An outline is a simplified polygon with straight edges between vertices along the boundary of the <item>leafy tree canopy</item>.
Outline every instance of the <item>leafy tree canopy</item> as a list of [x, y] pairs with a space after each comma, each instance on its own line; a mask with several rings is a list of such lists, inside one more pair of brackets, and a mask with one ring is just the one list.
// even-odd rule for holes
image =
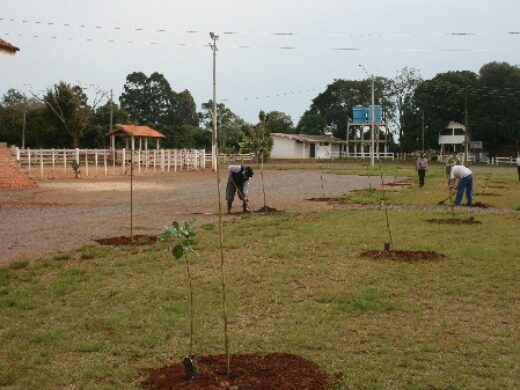
[[294, 123], [289, 115], [279, 111], [271, 111], [265, 114], [265, 124], [266, 128], [269, 133], [295, 133]]
[[[311, 106], [304, 114], [300, 120], [297, 127], [298, 132], [313, 134], [322, 134], [327, 129], [331, 130], [336, 137], [341, 138], [345, 138], [348, 121], [352, 114], [352, 109], [355, 105], [362, 104], [367, 105], [371, 104], [371, 90], [372, 80], [370, 79], [360, 81], [356, 80], [350, 80], [338, 79], [327, 86], [326, 90], [313, 99]], [[390, 88], [390, 80], [382, 77], [374, 78], [375, 104], [381, 104], [384, 112], [387, 117], [393, 117], [395, 105], [391, 99]], [[325, 126], [319, 128], [323, 123], [323, 119]]]

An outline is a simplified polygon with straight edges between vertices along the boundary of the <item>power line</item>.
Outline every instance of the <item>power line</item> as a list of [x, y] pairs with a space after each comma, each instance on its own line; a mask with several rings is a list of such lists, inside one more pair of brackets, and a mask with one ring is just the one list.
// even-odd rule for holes
[[[284, 31], [251, 32], [239, 31], [222, 31], [218, 34], [227, 35], [250, 35], [280, 37], [294, 37], [317, 36], [336, 38], [381, 38], [385, 37], [398, 38], [405, 38], [425, 36], [426, 37], [455, 37], [459, 38], [464, 37], [507, 35], [520, 35], [520, 31], [500, 31], [492, 33], [487, 33], [472, 31], [451, 31], [427, 33], [405, 33], [401, 32], [389, 33], [346, 32], [331, 33]], [[210, 31], [196, 28], [181, 30], [171, 30], [164, 28], [145, 28], [141, 26], [126, 27], [116, 26], [108, 26], [97, 24], [88, 25], [88, 24], [64, 22], [33, 20], [25, 18], [0, 17], [0, 22], [27, 24], [32, 24], [41, 27], [59, 27], [98, 30], [130, 31], [139, 33], [144, 32], [186, 34], [193, 35], [200, 34], [206, 36]]]
[[[299, 50], [312, 51], [333, 51], [340, 52], [363, 51], [391, 52], [398, 53], [408, 52], [409, 53], [431, 53], [442, 52], [475, 53], [490, 52], [494, 50], [486, 49], [447, 48], [435, 49], [429, 49], [425, 48], [419, 49], [415, 48], [387, 49], [372, 48], [342, 47], [323, 47], [311, 48], [296, 46], [263, 47], [247, 45], [233, 45], [226, 47], [232, 49], [271, 49], [289, 51]], [[154, 41], [120, 40], [116, 39], [100, 39], [69, 36], [51, 35], [27, 34], [3, 32], [2, 35], [6, 36], [21, 37], [35, 39], [44, 39], [90, 43], [118, 44], [127, 45], [139, 44], [152, 46], [163, 45], [193, 47], [209, 47], [209, 44], [195, 44], [183, 42], [169, 43]]]

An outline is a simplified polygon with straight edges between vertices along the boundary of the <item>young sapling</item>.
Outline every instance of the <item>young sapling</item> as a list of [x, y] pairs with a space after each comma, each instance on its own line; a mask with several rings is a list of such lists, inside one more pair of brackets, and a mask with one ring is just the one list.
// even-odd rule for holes
[[177, 221], [173, 221], [158, 238], [158, 242], [165, 242], [169, 244], [169, 249], [172, 256], [175, 260], [180, 260], [184, 258], [186, 267], [190, 296], [189, 302], [190, 310], [190, 334], [189, 355], [183, 359], [183, 363], [185, 370], [186, 379], [190, 380], [197, 376], [197, 367], [193, 351], [194, 317], [194, 311], [192, 279], [188, 254], [191, 252], [198, 256], [198, 252], [192, 246], [194, 242], [197, 232], [192, 222], [185, 222], [180, 225]]

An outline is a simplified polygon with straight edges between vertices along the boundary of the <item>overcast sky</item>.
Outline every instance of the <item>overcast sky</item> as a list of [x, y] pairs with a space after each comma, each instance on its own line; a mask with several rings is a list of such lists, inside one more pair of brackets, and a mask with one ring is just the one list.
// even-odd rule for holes
[[217, 64], [218, 98], [246, 120], [256, 122], [259, 110], [279, 110], [290, 114], [296, 123], [316, 95], [336, 78], [361, 79], [366, 77], [359, 64], [363, 64], [370, 73], [392, 78], [404, 66], [418, 68], [425, 79], [449, 70], [478, 70], [483, 64], [493, 61], [505, 61], [516, 65], [520, 64], [520, 0], [368, 0], [358, 1], [336, 0], [183, 0], [0, 0], [0, 37], [21, 48], [17, 56], [0, 56], [0, 96], [9, 88], [42, 90], [61, 80], [113, 90], [116, 97], [120, 96], [127, 74], [136, 70], [148, 74], [157, 71], [165, 75], [175, 91], [190, 89], [198, 106], [212, 97], [212, 56], [209, 46], [209, 30], [220, 34]]

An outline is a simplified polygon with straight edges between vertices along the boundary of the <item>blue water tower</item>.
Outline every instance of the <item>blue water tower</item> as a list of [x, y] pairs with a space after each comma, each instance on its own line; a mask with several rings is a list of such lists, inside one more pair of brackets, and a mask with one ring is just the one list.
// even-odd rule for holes
[[357, 105], [353, 107], [353, 123], [358, 124], [360, 124], [365, 123], [368, 117], [367, 112], [367, 107], [362, 105]]
[[[382, 109], [381, 105], [374, 105], [374, 122], [381, 122], [382, 120]], [[368, 112], [368, 122], [371, 122], [372, 120], [372, 105], [369, 106], [365, 108]]]

